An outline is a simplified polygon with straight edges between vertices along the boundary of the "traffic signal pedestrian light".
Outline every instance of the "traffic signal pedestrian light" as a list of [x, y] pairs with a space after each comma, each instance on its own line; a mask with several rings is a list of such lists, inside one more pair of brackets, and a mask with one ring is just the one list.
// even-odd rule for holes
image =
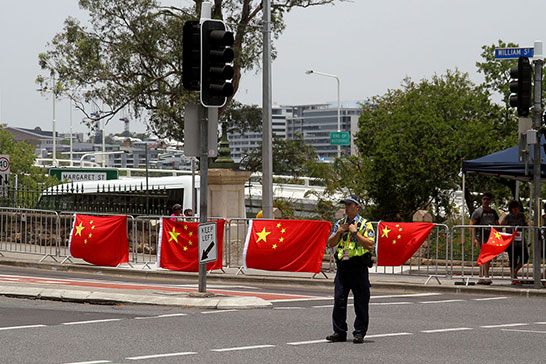
[[201, 103], [206, 107], [222, 107], [226, 102], [227, 98], [233, 95], [234, 89], [230, 81], [234, 75], [233, 67], [229, 64], [234, 60], [234, 53], [232, 48], [234, 41], [234, 37], [232, 32], [226, 30], [225, 24], [221, 21], [217, 20], [204, 20], [201, 25], [201, 87]]
[[518, 66], [510, 68], [510, 75], [512, 79], [510, 83], [510, 91], [515, 94], [510, 94], [510, 106], [517, 107], [517, 111], [518, 115], [523, 117], [529, 115], [529, 109], [531, 106], [531, 95], [532, 83], [531, 79], [532, 75], [532, 66], [531, 66], [528, 58], [524, 57], [519, 57], [518, 62]]
[[200, 54], [201, 45], [200, 38], [200, 28], [199, 21], [195, 20], [196, 21], [185, 21], [183, 28], [183, 47], [182, 51], [183, 55], [182, 78], [183, 87], [187, 90], [194, 91], [200, 91], [200, 61], [201, 63]]

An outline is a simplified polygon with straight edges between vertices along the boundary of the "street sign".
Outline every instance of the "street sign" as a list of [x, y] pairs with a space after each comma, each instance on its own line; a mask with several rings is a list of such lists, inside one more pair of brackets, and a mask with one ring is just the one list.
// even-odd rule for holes
[[0, 197], [8, 197], [9, 186], [10, 170], [10, 162], [9, 155], [0, 155]]
[[118, 179], [119, 175], [119, 171], [116, 169], [111, 169], [101, 168], [93, 169], [71, 168], [51, 168], [48, 175], [57, 177], [61, 181], [73, 182], [94, 181], [104, 181], [109, 180]]
[[348, 132], [331, 132], [330, 135], [330, 145], [350, 145], [350, 133]]
[[523, 57], [532, 58], [534, 54], [534, 47], [529, 47], [527, 48], [499, 48], [495, 49], [495, 59], [518, 59], [519, 57]]
[[213, 262], [217, 260], [217, 231], [215, 222], [208, 223], [203, 223], [199, 224], [198, 229], [199, 251], [199, 263]]

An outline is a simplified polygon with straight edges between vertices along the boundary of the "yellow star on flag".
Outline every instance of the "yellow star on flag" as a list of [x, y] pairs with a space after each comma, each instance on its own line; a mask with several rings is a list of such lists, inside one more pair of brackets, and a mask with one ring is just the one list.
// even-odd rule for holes
[[275, 249], [277, 248], [277, 245], [275, 244], [273, 244], [272, 248]]
[[282, 236], [279, 240], [280, 243], [281, 241], [281, 244], [284, 240], [284, 239]]
[[501, 236], [499, 232], [495, 232], [494, 234], [496, 239], [500, 240]]
[[281, 228], [281, 233], [285, 233], [286, 229], [284, 227], [282, 230]]
[[277, 228], [280, 228], [281, 227], [281, 223], [278, 223], [277, 226]]
[[381, 237], [387, 237], [388, 239], [388, 233], [392, 230], [388, 229], [388, 228], [386, 225], [382, 231], [382, 233]]
[[264, 240], [262, 241], [267, 242], [266, 237], [267, 239], [267, 235], [271, 234], [271, 232], [267, 232], [265, 226], [262, 231], [255, 234], [259, 237], [257, 241], [256, 242], [257, 244], [260, 240]]
[[174, 228], [173, 226], [172, 231], [168, 231], [168, 233], [170, 237], [168, 241], [169, 242], [173, 240], [178, 243], [178, 236], [181, 234], [176, 232], [175, 227]]
[[76, 235], [80, 235], [81, 237], [81, 233], [84, 228], [85, 230], [85, 227], [84, 227], [82, 222], [79, 222], [81, 223], [77, 226], [75, 226], [76, 230], [75, 236]]

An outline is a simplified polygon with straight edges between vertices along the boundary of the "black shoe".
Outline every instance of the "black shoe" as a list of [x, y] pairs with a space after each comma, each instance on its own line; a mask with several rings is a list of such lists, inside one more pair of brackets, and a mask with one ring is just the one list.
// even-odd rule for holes
[[354, 336], [353, 343], [358, 344], [360, 344], [364, 342], [364, 336], [359, 334], [357, 334]]
[[331, 335], [327, 336], [326, 339], [327, 340], [331, 342], [345, 342], [346, 340], [346, 336], [336, 332]]

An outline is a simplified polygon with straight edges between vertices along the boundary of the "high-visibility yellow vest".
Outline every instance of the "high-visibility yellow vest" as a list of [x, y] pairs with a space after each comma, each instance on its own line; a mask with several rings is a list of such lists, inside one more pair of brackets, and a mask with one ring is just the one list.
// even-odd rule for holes
[[[337, 256], [339, 260], [343, 260], [343, 250], [348, 248], [348, 254], [349, 258], [356, 256], [361, 256], [370, 251], [366, 249], [356, 240], [356, 236], [353, 238], [351, 233], [347, 232], [340, 239], [337, 249]], [[375, 232], [371, 223], [367, 222], [365, 218], [357, 215], [357, 217], [355, 217], [357, 225], [357, 231], [361, 233], [361, 235], [370, 239], [375, 239]], [[347, 223], [347, 219], [346, 217], [343, 223]]]

